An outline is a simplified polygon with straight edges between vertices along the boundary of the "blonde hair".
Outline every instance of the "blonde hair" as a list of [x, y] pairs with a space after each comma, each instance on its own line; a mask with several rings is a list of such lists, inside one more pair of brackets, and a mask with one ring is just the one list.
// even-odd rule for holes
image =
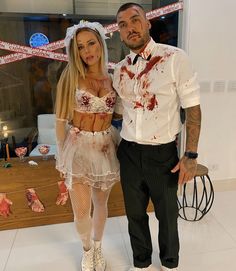
[[82, 60], [79, 54], [76, 38], [78, 33], [84, 31], [88, 31], [94, 33], [97, 38], [102, 50], [101, 58], [100, 59], [99, 64], [101, 71], [105, 73], [105, 51], [101, 37], [97, 31], [86, 27], [87, 28], [80, 28], [76, 33], [71, 40], [69, 47], [68, 53], [68, 63], [61, 75], [57, 86], [56, 105], [55, 110], [56, 118], [60, 119], [64, 119], [70, 121], [73, 119], [74, 108], [75, 94], [76, 88], [78, 87], [79, 77], [85, 78], [87, 71], [87, 66]]

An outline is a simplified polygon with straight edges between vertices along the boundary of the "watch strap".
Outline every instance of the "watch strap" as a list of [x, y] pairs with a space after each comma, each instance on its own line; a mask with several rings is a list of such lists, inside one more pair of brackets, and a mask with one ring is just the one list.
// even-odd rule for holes
[[198, 153], [189, 151], [187, 151], [184, 153], [184, 157], [185, 156], [190, 159], [196, 159], [198, 157]]

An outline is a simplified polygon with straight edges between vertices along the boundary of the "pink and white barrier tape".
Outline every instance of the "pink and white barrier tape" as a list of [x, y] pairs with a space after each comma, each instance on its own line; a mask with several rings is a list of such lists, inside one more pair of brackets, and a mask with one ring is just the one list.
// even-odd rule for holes
[[[52, 59], [60, 61], [69, 61], [66, 55], [62, 53], [57, 53], [52, 51], [65, 47], [64, 40], [60, 40], [55, 42], [50, 43], [39, 48], [33, 48], [16, 44], [6, 42], [0, 40], [0, 49], [16, 52], [11, 54], [0, 57], [0, 65], [3, 65], [9, 63], [36, 56], [36, 57], [40, 57]], [[146, 15], [149, 20], [155, 18], [169, 14], [183, 9], [183, 1], [178, 2], [174, 3], [161, 8], [156, 9], [152, 11], [146, 13]], [[116, 23], [105, 26], [108, 33], [112, 33], [118, 30], [118, 25]], [[109, 63], [109, 68], [112, 68], [114, 65], [114, 63]]]

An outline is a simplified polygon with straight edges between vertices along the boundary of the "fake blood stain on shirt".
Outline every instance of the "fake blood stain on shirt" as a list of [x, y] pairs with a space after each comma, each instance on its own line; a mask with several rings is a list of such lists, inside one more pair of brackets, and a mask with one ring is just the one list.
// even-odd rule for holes
[[141, 102], [135, 101], [134, 102], [135, 104], [134, 109], [140, 108], [144, 108], [144, 106]]
[[150, 85], [150, 81], [149, 83], [148, 80], [144, 80], [142, 86], [143, 89], [147, 89]]
[[157, 106], [158, 104], [155, 93], [149, 100], [147, 105], [147, 109], [151, 111], [156, 107], [154, 106]]
[[156, 56], [152, 58], [151, 59], [146, 65], [146, 66], [142, 72], [138, 75], [137, 79], [139, 80], [143, 75], [148, 73], [153, 67], [155, 65], [160, 62], [162, 62], [160, 61], [164, 58], [160, 56]]
[[132, 78], [136, 75], [134, 73], [129, 70], [128, 70], [126, 66], [122, 66], [121, 69], [121, 75], [123, 73], [127, 73], [130, 79], [134, 79]]
[[130, 56], [129, 58], [128, 56], [127, 61], [128, 65], [131, 65], [132, 64]]

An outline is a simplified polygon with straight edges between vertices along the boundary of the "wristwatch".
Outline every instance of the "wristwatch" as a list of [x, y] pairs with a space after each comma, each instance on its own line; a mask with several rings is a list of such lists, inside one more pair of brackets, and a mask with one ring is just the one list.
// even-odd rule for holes
[[189, 151], [187, 151], [184, 153], [184, 157], [185, 156], [190, 159], [196, 159], [198, 157], [198, 153]]

